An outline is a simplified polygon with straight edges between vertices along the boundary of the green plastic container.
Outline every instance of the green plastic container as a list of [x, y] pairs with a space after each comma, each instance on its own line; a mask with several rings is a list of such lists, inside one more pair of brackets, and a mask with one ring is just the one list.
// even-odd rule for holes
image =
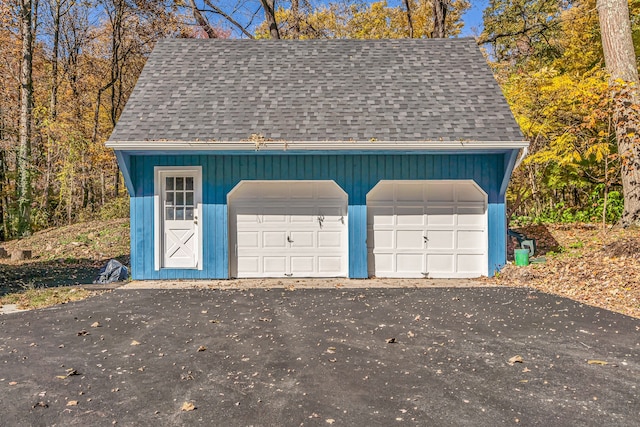
[[514, 255], [515, 265], [518, 266], [528, 266], [529, 264], [529, 250], [527, 249], [515, 249], [514, 251]]

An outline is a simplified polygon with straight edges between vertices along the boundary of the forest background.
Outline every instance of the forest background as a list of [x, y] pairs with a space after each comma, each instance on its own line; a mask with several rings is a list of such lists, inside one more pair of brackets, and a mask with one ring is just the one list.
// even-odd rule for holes
[[[473, 6], [468, 0], [403, 0], [397, 4], [351, 0], [0, 0], [0, 242], [46, 228], [93, 218], [128, 216], [128, 197], [112, 151], [104, 146], [156, 41], [164, 37], [230, 38], [357, 38], [454, 37], [470, 34], [461, 17]], [[529, 154], [515, 172], [507, 195], [511, 223], [560, 222], [618, 222], [623, 214], [622, 175], [623, 160], [617, 151], [615, 102], [605, 64], [596, 0], [490, 0], [483, 14], [483, 28], [474, 34], [483, 50], [526, 138], [530, 141]], [[640, 0], [628, 0], [637, 70], [640, 51]], [[25, 86], [25, 51], [31, 64], [31, 84]], [[31, 11], [28, 22], [24, 15], [26, 7]], [[24, 110], [28, 96], [30, 108]]]

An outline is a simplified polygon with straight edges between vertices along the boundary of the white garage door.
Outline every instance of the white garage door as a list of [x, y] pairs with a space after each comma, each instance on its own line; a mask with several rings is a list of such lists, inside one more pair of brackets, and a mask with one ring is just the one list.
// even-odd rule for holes
[[232, 277], [343, 277], [347, 275], [348, 236], [347, 231], [347, 195], [332, 181], [243, 181], [229, 194], [231, 273]]
[[367, 238], [369, 274], [379, 277], [404, 277], [455, 278], [476, 277], [487, 274], [487, 196], [473, 181], [381, 181], [367, 196], [368, 226]]

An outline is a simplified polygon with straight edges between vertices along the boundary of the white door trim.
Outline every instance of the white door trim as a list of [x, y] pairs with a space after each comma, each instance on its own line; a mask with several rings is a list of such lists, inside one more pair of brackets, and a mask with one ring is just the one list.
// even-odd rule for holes
[[203, 257], [202, 220], [203, 222], [202, 207], [202, 166], [154, 166], [154, 215], [153, 219], [154, 229], [154, 269], [157, 271], [163, 268], [168, 268], [163, 266], [164, 242], [163, 228], [164, 214], [161, 204], [162, 178], [166, 175], [180, 173], [180, 172], [195, 175], [194, 190], [194, 201], [196, 206], [195, 210], [197, 247], [195, 265], [195, 269], [202, 270], [203, 266], [202, 261]]

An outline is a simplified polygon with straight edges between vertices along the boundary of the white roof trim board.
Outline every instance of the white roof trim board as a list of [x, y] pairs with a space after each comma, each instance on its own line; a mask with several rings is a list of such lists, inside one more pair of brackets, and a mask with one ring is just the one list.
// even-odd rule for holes
[[199, 151], [263, 151], [267, 152], [284, 151], [349, 151], [353, 150], [358, 151], [456, 151], [493, 150], [515, 149], [526, 148], [529, 144], [525, 141], [398, 141], [368, 141], [364, 142], [344, 141], [296, 141], [292, 142], [280, 141], [250, 142], [213, 142], [191, 141], [136, 141], [118, 142], [108, 141], [107, 147], [124, 150]]
[[503, 95], [484, 57], [472, 38], [455, 39], [335, 40], [219, 40], [171, 39], [158, 42], [146, 65], [107, 145], [118, 150], [447, 150], [522, 148], [527, 145]]

